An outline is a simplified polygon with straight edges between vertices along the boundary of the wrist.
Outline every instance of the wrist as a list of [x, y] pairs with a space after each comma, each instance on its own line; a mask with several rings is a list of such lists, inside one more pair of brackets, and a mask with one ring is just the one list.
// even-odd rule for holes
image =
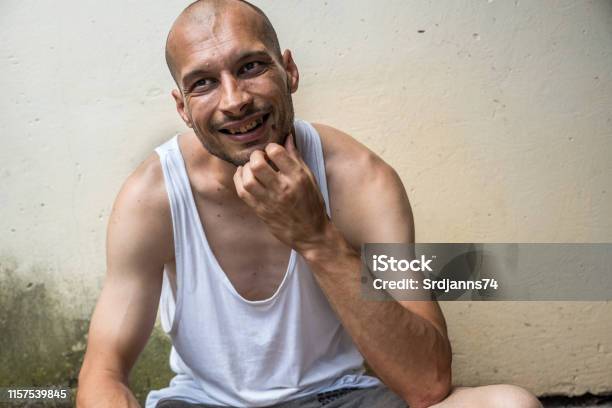
[[332, 259], [336, 259], [343, 254], [356, 254], [350, 245], [346, 240], [342, 234], [328, 218], [320, 234], [307, 243], [303, 243], [295, 248], [308, 263], [316, 263], [327, 262]]

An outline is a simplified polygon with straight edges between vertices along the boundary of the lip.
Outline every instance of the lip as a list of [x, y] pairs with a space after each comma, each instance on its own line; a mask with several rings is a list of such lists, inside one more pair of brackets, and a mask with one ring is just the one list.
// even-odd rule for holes
[[247, 124], [248, 124], [257, 119], [268, 114], [270, 112], [264, 112], [262, 113], [257, 113], [250, 115], [239, 121], [230, 122], [225, 124], [224, 125], [224, 126], [219, 128], [219, 130], [230, 130], [228, 129], [236, 130]]
[[254, 141], [262, 137], [268, 125], [268, 120], [270, 117], [269, 111], [268, 113], [258, 114], [252, 115], [240, 121], [232, 122], [226, 125], [221, 129], [239, 128], [261, 117], [264, 117], [264, 121], [260, 126], [253, 130], [242, 134], [238, 134], [234, 135], [226, 133], [220, 132], [223, 136], [228, 138], [233, 141], [241, 143], [246, 143]]

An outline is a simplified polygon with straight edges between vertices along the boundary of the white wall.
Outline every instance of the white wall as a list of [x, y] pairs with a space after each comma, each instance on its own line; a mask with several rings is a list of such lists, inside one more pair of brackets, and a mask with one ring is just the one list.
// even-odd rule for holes
[[[292, 49], [301, 71], [301, 86], [294, 100], [298, 117], [330, 124], [351, 133], [399, 170], [413, 204], [419, 242], [608, 242], [612, 240], [612, 1], [475, 1], [264, 0], [254, 2], [266, 10], [277, 29], [283, 47]], [[158, 144], [183, 128], [169, 95], [172, 83], [163, 59], [163, 45], [169, 25], [188, 1], [28, 1], [4, 0], [0, 4], [0, 136], [3, 144], [0, 150], [0, 254], [25, 281], [42, 281], [64, 300], [67, 315], [88, 315], [104, 274], [104, 231], [113, 200], [124, 178]], [[573, 393], [612, 391], [612, 308], [610, 303], [573, 303], [448, 303], [444, 305], [455, 347], [455, 379], [462, 384], [514, 381], [539, 393]]]

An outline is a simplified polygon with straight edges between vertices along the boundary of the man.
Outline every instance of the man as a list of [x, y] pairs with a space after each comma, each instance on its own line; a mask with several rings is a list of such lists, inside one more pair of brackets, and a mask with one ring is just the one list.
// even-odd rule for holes
[[[115, 203], [108, 230], [108, 275], [91, 323], [87, 351], [79, 379], [78, 405], [82, 407], [134, 407], [139, 405], [128, 388], [128, 375], [153, 328], [160, 296], [162, 324], [173, 340], [171, 366], [177, 374], [168, 388], [150, 393], [147, 407], [258, 406], [298, 407], [339, 406], [389, 407], [466, 406], [540, 406], [535, 398], [519, 387], [499, 386], [451, 389], [451, 351], [441, 310], [435, 302], [366, 302], [360, 296], [360, 245], [365, 242], [414, 242], [412, 215], [406, 194], [397, 174], [373, 153], [347, 135], [331, 127], [295, 121], [291, 96], [298, 88], [299, 73], [290, 51], [281, 52], [273, 27], [260, 9], [240, 0], [201, 0], [187, 7], [176, 20], [168, 36], [166, 54], [169, 68], [179, 88], [172, 92], [179, 114], [191, 130], [159, 147], [127, 180]], [[362, 374], [363, 355], [382, 382]]]

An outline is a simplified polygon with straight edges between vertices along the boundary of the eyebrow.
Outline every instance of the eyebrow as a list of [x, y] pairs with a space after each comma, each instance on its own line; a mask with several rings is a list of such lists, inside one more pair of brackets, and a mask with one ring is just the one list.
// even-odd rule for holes
[[[235, 60], [234, 64], [238, 64], [242, 61], [253, 58], [261, 58], [269, 60], [274, 60], [266, 51], [260, 50], [255, 51], [244, 51], [240, 52]], [[208, 75], [212, 73], [212, 71], [200, 68], [196, 68], [185, 75], [182, 80], [182, 86], [185, 87], [189, 85], [191, 81], [198, 77]]]

